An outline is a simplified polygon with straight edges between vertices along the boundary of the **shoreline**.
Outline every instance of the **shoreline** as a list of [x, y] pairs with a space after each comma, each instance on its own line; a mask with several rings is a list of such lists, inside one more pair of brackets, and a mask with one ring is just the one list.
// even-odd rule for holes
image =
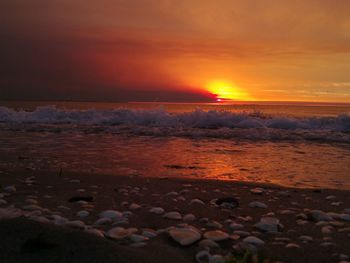
[[[21, 211], [21, 216], [37, 221], [41, 221], [42, 229], [46, 229], [47, 223], [53, 227], [51, 231], [56, 232], [55, 225], [65, 226], [60, 230], [76, 228], [80, 229], [76, 235], [84, 234], [89, 229], [96, 229], [95, 234], [108, 237], [98, 237], [106, 242], [113, 242], [119, 249], [127, 251], [131, 249], [134, 256], [152, 255], [151, 250], [158, 246], [166, 248], [156, 261], [139, 261], [143, 262], [194, 262], [199, 252], [207, 251], [212, 257], [225, 258], [230, 253], [243, 249], [262, 252], [272, 262], [340, 262], [348, 257], [350, 232], [350, 190], [292, 188], [269, 184], [212, 180], [207, 179], [136, 177], [65, 172], [60, 177], [58, 172], [21, 170], [1, 174], [1, 192], [6, 204], [1, 204], [0, 223], [4, 224], [4, 210], [12, 205]], [[201, 237], [185, 247], [173, 239], [170, 229], [190, 233], [189, 226], [194, 227]], [[101, 217], [101, 212], [110, 210], [119, 211], [123, 216], [104, 225], [95, 225]], [[127, 229], [136, 228], [136, 232], [121, 239], [112, 237], [110, 230], [116, 227]], [[228, 197], [237, 200], [238, 207], [223, 207], [216, 204], [217, 199]], [[12, 221], [13, 228], [25, 224], [30, 228], [31, 222]], [[251, 243], [246, 240], [248, 236], [257, 238], [265, 244]], [[158, 214], [150, 212], [151, 208], [162, 208], [164, 212]], [[176, 212], [171, 219], [163, 217], [167, 212]], [[11, 255], [7, 255], [3, 262], [11, 262]], [[90, 201], [78, 200], [82, 197], [92, 197]], [[175, 260], [172, 253], [183, 259]], [[14, 238], [10, 238], [5, 242], [14, 242]], [[79, 199], [70, 202], [74, 197]], [[219, 237], [211, 236], [219, 233]], [[76, 246], [84, 246], [84, 242]], [[313, 213], [319, 210], [323, 213]], [[270, 218], [266, 223], [264, 218]]]

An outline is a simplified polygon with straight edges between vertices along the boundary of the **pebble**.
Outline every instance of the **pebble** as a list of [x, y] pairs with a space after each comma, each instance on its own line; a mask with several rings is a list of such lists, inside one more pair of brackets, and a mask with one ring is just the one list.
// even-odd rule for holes
[[237, 235], [242, 237], [246, 237], [250, 235], [250, 232], [238, 230], [237, 230], [232, 233], [235, 235]]
[[79, 220], [76, 220], [72, 221], [68, 221], [63, 225], [74, 228], [83, 229], [86, 227], [84, 222]]
[[255, 245], [264, 245], [265, 243], [264, 241], [254, 236], [249, 236], [245, 238], [244, 237], [243, 242]]
[[205, 204], [202, 200], [198, 199], [193, 199], [190, 201], [190, 205], [205, 205]]
[[245, 227], [241, 224], [233, 223], [229, 225], [229, 228], [233, 230], [240, 230], [244, 228]]
[[260, 230], [267, 232], [278, 232], [278, 231], [280, 227], [280, 223], [279, 219], [272, 217], [262, 217], [258, 223], [254, 225], [254, 227]]
[[102, 212], [101, 212], [99, 216], [102, 218], [109, 218], [113, 220], [118, 219], [123, 217], [123, 214], [121, 212], [113, 210], [106, 210]]
[[104, 237], [104, 234], [101, 230], [93, 228], [88, 228], [84, 230], [86, 231], [84, 232], [90, 233], [88, 234], [92, 234], [99, 237]]
[[130, 211], [131, 210], [136, 210], [141, 208], [141, 206], [139, 204], [133, 203], [129, 206]]
[[193, 227], [189, 227], [187, 228], [173, 228], [169, 230], [169, 235], [177, 242], [181, 245], [183, 246], [187, 246], [192, 244], [199, 240], [201, 237], [201, 235], [198, 230], [197, 230]]
[[196, 218], [195, 215], [191, 214], [187, 214], [183, 217], [183, 221], [187, 223], [195, 221]]
[[11, 193], [16, 192], [16, 187], [13, 185], [5, 187], [2, 189], [6, 192]]
[[333, 230], [334, 228], [330, 226], [323, 226], [321, 230], [322, 234], [325, 235], [329, 235], [333, 233]]
[[249, 202], [249, 207], [254, 208], [267, 208], [268, 206], [264, 203], [258, 201], [254, 201], [250, 203]]
[[299, 238], [300, 240], [305, 242], [309, 242], [313, 241], [313, 238], [311, 236], [301, 235], [303, 236], [299, 236]]
[[199, 247], [217, 248], [221, 247], [219, 245], [219, 244], [212, 240], [208, 239], [204, 239], [200, 241], [198, 245], [199, 245]]
[[204, 237], [207, 239], [209, 239], [215, 241], [220, 241], [225, 240], [229, 238], [229, 234], [220, 230], [215, 230], [211, 231], [208, 231], [204, 233]]
[[143, 235], [133, 234], [132, 233], [129, 237], [130, 240], [135, 243], [144, 242], [149, 240], [149, 238]]
[[293, 243], [289, 243], [284, 247], [289, 248], [299, 248], [301, 247], [297, 244]]
[[332, 217], [326, 213], [320, 210], [313, 210], [309, 212], [308, 215], [310, 219], [317, 222], [322, 221], [331, 221], [332, 219]]
[[152, 207], [149, 211], [150, 213], [157, 214], [159, 215], [164, 213], [165, 211], [163, 208], [159, 207]]
[[0, 205], [6, 205], [7, 203], [7, 201], [3, 199], [0, 199]]
[[168, 212], [163, 215], [164, 218], [176, 220], [181, 220], [182, 218], [181, 214], [180, 213], [176, 211], [171, 211], [173, 212]]
[[260, 195], [264, 193], [264, 189], [262, 188], [254, 188], [249, 191], [253, 194], [255, 194]]
[[111, 218], [103, 217], [105, 218], [101, 218], [97, 220], [94, 224], [95, 225], [103, 225], [110, 224], [112, 223], [112, 219]]
[[130, 228], [126, 229], [122, 227], [117, 227], [110, 229], [106, 234], [108, 237], [113, 239], [120, 240], [128, 237], [134, 233], [137, 232], [137, 229], [133, 228]]
[[209, 263], [210, 261], [211, 256], [209, 252], [206, 250], [202, 250], [204, 251], [199, 251], [195, 256], [196, 262], [199, 263]]
[[88, 211], [84, 210], [80, 211], [78, 211], [77, 214], [78, 217], [84, 218], [90, 215], [90, 213]]
[[144, 236], [149, 238], [153, 238], [157, 236], [158, 235], [156, 231], [152, 229], [150, 229], [146, 228], [148, 229], [143, 229], [142, 234]]

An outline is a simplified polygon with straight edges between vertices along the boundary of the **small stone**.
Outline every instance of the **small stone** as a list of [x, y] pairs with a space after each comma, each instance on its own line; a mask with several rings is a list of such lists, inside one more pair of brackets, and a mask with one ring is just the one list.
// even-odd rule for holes
[[184, 246], [190, 245], [197, 241], [201, 238], [201, 234], [194, 228], [191, 227], [187, 228], [173, 228], [169, 230], [169, 233], [172, 238], [181, 245]]
[[305, 242], [309, 242], [313, 241], [313, 238], [310, 236], [303, 235], [299, 237], [300, 240]]
[[336, 198], [336, 196], [332, 195], [327, 196], [325, 199], [328, 200], [335, 200]]
[[198, 199], [193, 199], [190, 201], [190, 205], [205, 205], [205, 204], [202, 200]]
[[2, 189], [6, 192], [11, 193], [16, 192], [16, 187], [13, 185], [5, 187]]
[[255, 194], [260, 195], [264, 193], [264, 189], [262, 188], [254, 188], [249, 191], [253, 194]]
[[332, 217], [324, 212], [320, 210], [313, 210], [308, 213], [308, 217], [312, 220], [317, 222], [322, 221], [331, 221], [332, 219]]
[[162, 216], [164, 217], [164, 218], [176, 220], [181, 220], [182, 218], [182, 217], [180, 213], [176, 211], [171, 211], [173, 212], [168, 212]]
[[212, 256], [211, 257], [209, 263], [224, 263], [226, 262], [223, 256], [219, 255], [214, 255]]
[[264, 241], [254, 236], [249, 236], [245, 238], [244, 237], [243, 242], [248, 243], [254, 245], [264, 245], [265, 243]]
[[254, 201], [250, 203], [249, 202], [249, 207], [254, 208], [267, 208], [268, 206], [264, 203], [258, 201]]
[[157, 214], [159, 215], [164, 213], [164, 209], [160, 207], [152, 207], [149, 211], [150, 213]]
[[85, 228], [85, 223], [79, 220], [74, 220], [76, 221], [68, 221], [65, 223], [65, 227], [66, 226], [74, 228], [83, 229]]
[[187, 214], [183, 217], [183, 221], [187, 223], [192, 222], [196, 219], [195, 215], [191, 214]]
[[241, 224], [234, 223], [230, 224], [229, 228], [233, 230], [240, 230], [244, 228], [245, 227]]
[[3, 199], [0, 199], [0, 205], [6, 205], [7, 203], [7, 201]]
[[250, 232], [238, 230], [237, 230], [232, 233], [235, 235], [237, 235], [241, 237], [246, 237], [250, 235]]
[[121, 212], [113, 210], [106, 210], [102, 212], [101, 212], [99, 216], [102, 218], [109, 218], [113, 220], [122, 218], [123, 216], [123, 214]]
[[196, 262], [199, 263], [209, 263], [210, 261], [211, 256], [209, 252], [206, 250], [202, 250], [204, 251], [199, 251], [195, 256]]
[[101, 237], [103, 238], [104, 236], [104, 234], [101, 230], [93, 228], [87, 228], [89, 229], [85, 229], [85, 233], [86, 232], [90, 234], [92, 234], [96, 236]]
[[293, 243], [290, 243], [286, 245], [286, 248], [299, 248], [301, 247], [297, 244]]
[[323, 226], [321, 230], [322, 234], [325, 235], [329, 235], [333, 233], [333, 227], [329, 226]]
[[152, 229], [143, 229], [142, 234], [144, 236], [149, 238], [153, 238], [157, 236], [158, 235], [156, 231]]
[[218, 198], [215, 202], [215, 204], [224, 208], [233, 209], [239, 206], [239, 202], [238, 202], [237, 198], [233, 197], [224, 197], [222, 198]]
[[77, 212], [77, 216], [83, 218], [84, 218], [90, 215], [90, 213], [88, 211], [84, 210]]
[[215, 248], [219, 248], [220, 247], [219, 244], [212, 240], [208, 239], [204, 239], [200, 241], [198, 245], [201, 247]]
[[260, 230], [267, 232], [278, 232], [279, 228], [281, 227], [279, 219], [272, 217], [262, 217], [258, 223], [254, 225], [254, 227]]
[[110, 224], [112, 223], [112, 219], [110, 218], [103, 217], [105, 218], [101, 218], [97, 220], [94, 224], [95, 225], [103, 225]]
[[120, 240], [128, 237], [134, 233], [137, 232], [137, 229], [131, 228], [126, 229], [122, 227], [116, 227], [111, 229], [105, 234], [109, 237], [113, 239]]
[[225, 240], [229, 238], [229, 234], [227, 234], [227, 233], [220, 230], [215, 230], [211, 231], [208, 231], [204, 233], [204, 237], [207, 239], [208, 239], [215, 241], [220, 241]]
[[130, 210], [136, 210], [141, 208], [141, 206], [135, 203], [132, 203], [129, 207]]
[[149, 238], [143, 235], [133, 234], [131, 235], [130, 235], [129, 239], [133, 242], [135, 243], [148, 241], [149, 239]]

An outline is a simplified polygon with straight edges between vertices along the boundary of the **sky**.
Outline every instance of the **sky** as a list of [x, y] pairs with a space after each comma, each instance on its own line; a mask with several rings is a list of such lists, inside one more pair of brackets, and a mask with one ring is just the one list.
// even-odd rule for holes
[[350, 0], [288, 0], [282, 1], [266, 0], [92, 0], [13, 0], [1, 2], [0, 12], [0, 100], [90, 100], [113, 101], [214, 101], [218, 99], [284, 101], [350, 102]]

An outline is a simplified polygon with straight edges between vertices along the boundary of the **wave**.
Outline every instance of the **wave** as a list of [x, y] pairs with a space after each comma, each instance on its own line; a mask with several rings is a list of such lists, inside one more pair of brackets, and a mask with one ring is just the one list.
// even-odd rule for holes
[[36, 130], [43, 130], [62, 129], [66, 130], [79, 129], [85, 130], [94, 129], [98, 126], [100, 131], [116, 133], [124, 131], [136, 134], [171, 136], [195, 136], [225, 138], [242, 138], [272, 140], [285, 139], [297, 139], [333, 141], [337, 141], [350, 143], [350, 115], [345, 114], [334, 117], [316, 117], [296, 118], [285, 116], [271, 116], [258, 112], [236, 112], [211, 110], [207, 111], [198, 109], [191, 112], [171, 113], [161, 108], [153, 110], [136, 110], [123, 108], [108, 110], [91, 109], [87, 110], [74, 110], [60, 109], [53, 106], [37, 107], [34, 111], [15, 110], [5, 107], [0, 107], [0, 122], [3, 128], [27, 129]]

